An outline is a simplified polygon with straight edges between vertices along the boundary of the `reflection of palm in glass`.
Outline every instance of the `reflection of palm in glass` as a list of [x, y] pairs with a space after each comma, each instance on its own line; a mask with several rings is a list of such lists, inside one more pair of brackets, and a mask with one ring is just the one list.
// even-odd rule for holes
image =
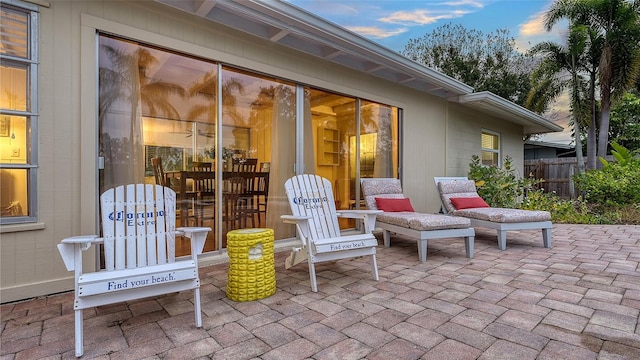
[[99, 77], [99, 112], [100, 154], [105, 160], [104, 186], [109, 187], [125, 183], [140, 181], [144, 175], [144, 156], [142, 122], [142, 115], [157, 116], [179, 119], [179, 111], [171, 104], [171, 99], [176, 97], [184, 99], [186, 92], [182, 86], [156, 78], [157, 72], [152, 77], [148, 75], [158, 62], [157, 57], [152, 54], [158, 51], [141, 46], [127, 46], [127, 42], [101, 37]]

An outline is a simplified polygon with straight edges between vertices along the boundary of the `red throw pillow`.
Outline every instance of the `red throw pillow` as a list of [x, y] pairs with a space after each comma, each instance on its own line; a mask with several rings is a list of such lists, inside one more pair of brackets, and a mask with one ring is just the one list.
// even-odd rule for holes
[[387, 212], [415, 212], [410, 202], [410, 198], [375, 198], [378, 209]]
[[449, 198], [455, 208], [458, 210], [472, 208], [485, 208], [490, 206], [480, 197], [465, 197], [461, 198]]

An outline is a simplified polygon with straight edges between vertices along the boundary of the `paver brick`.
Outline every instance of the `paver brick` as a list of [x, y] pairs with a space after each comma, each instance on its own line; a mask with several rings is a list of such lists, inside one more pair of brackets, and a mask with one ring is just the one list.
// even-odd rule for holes
[[273, 348], [276, 348], [283, 345], [293, 341], [300, 337], [294, 332], [280, 324], [276, 323], [271, 323], [256, 329], [252, 331], [252, 334]]
[[504, 313], [495, 321], [502, 323], [526, 330], [530, 330], [534, 328], [544, 317], [527, 313], [521, 311], [513, 310], [509, 310]]
[[483, 353], [480, 350], [455, 340], [447, 339], [434, 347], [425, 354], [421, 359], [428, 360], [473, 360], [478, 358]]
[[350, 327], [343, 330], [342, 333], [349, 337], [367, 345], [372, 348], [377, 348], [395, 339], [394, 335], [386, 331], [384, 331], [366, 323], [361, 322], [355, 324]]
[[488, 325], [492, 323], [497, 317], [493, 315], [487, 313], [472, 309], [468, 309], [457, 315], [451, 319], [451, 322], [471, 328], [475, 330], [481, 331]]
[[[354, 339], [347, 339], [316, 353], [315, 357], [319, 359], [336, 360], [357, 360], [366, 358], [368, 354], [372, 352], [372, 348]], [[283, 359], [286, 354], [281, 354], [281, 357], [275, 357], [272, 359], [276, 360]]]
[[605, 311], [597, 310], [590, 319], [588, 323], [600, 325], [631, 333], [635, 331], [638, 321], [637, 317], [624, 315]]
[[297, 330], [297, 334], [322, 348], [326, 348], [347, 338], [344, 334], [328, 326], [319, 323], [315, 323], [307, 326], [303, 328]]
[[386, 330], [407, 319], [410, 315], [391, 309], [385, 309], [371, 316], [364, 319], [363, 322], [371, 325], [382, 330]]
[[484, 351], [496, 341], [496, 338], [488, 334], [460, 325], [449, 322], [437, 328], [436, 332], [447, 338], [455, 340]]
[[[226, 298], [227, 263], [200, 268], [203, 317], [203, 328], [195, 328], [193, 309], [193, 292], [187, 291], [84, 310], [85, 358], [98, 359], [310, 359], [518, 359], [640, 359], [640, 284], [638, 276], [640, 226], [605, 226], [554, 224], [554, 246], [550, 249], [542, 248], [539, 231], [509, 231], [509, 248], [500, 252], [495, 243], [495, 231], [479, 228], [476, 232], [476, 251], [473, 260], [458, 255], [464, 251], [462, 241], [435, 241], [430, 245], [428, 262], [421, 263], [415, 254], [415, 240], [397, 235], [391, 248], [378, 247], [378, 261], [381, 279], [377, 282], [370, 277], [368, 258], [324, 263], [318, 266], [319, 292], [311, 292], [308, 270], [304, 265], [284, 270], [286, 252], [276, 253], [277, 292], [272, 296], [252, 302], [234, 302]], [[19, 302], [0, 305], [0, 359], [74, 359], [73, 292]]]
[[598, 354], [587, 349], [562, 342], [552, 340], [540, 353], [537, 359], [542, 360], [572, 359], [589, 360], [594, 360], [598, 358]]
[[390, 329], [389, 332], [390, 333], [409, 342], [426, 349], [430, 349], [445, 339], [443, 336], [431, 330], [409, 323], [404, 322], [398, 324]]
[[498, 323], [492, 323], [485, 328], [483, 332], [496, 338], [509, 341], [530, 347], [538, 351], [542, 350], [548, 342], [549, 338], [521, 329], [507, 325]]
[[532, 360], [536, 359], [538, 352], [535, 350], [525, 346], [507, 341], [503, 340], [498, 340], [488, 348], [478, 359], [481, 360], [505, 359]]

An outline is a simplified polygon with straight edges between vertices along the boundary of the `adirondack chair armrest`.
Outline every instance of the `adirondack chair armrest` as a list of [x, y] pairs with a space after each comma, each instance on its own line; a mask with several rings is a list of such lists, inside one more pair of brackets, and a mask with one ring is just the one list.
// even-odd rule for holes
[[365, 216], [369, 216], [373, 215], [373, 217], [378, 214], [383, 213], [383, 211], [381, 210], [340, 210], [337, 214], [337, 216], [345, 218], [364, 218]]
[[80, 236], [76, 236], [63, 239], [57, 246], [67, 270], [72, 271], [76, 270], [76, 255], [79, 262], [78, 266], [82, 267], [81, 260], [81, 252], [88, 249], [91, 245], [102, 242], [102, 238], [99, 238], [98, 235], [82, 235]]
[[371, 233], [375, 227], [376, 218], [377, 214], [383, 213], [383, 210], [342, 210], [337, 213], [337, 217], [359, 219], [364, 223], [364, 229], [362, 229], [364, 233]]
[[296, 232], [298, 236], [298, 239], [302, 241], [304, 247], [307, 243], [306, 239], [307, 239], [309, 235], [309, 221], [314, 217], [310, 216], [284, 215], [281, 215], [281, 219], [282, 219], [284, 223], [292, 224], [296, 224]]
[[184, 236], [191, 240], [192, 254], [197, 255], [201, 254], [203, 251], [205, 242], [208, 234], [212, 229], [208, 227], [180, 227], [176, 229], [176, 235]]
[[76, 236], [63, 239], [61, 242], [67, 244], [87, 244], [87, 242], [89, 246], [96, 242], [97, 238], [101, 241], [103, 240], [98, 237], [98, 235], [79, 235], [81, 236]]
[[298, 224], [306, 221], [313, 218], [310, 216], [305, 216], [285, 215], [281, 215], [281, 219], [286, 223], [294, 224]]

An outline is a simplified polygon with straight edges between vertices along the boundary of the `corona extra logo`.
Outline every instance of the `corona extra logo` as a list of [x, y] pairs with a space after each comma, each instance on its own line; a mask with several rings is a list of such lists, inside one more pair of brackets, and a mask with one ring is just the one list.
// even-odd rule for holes
[[151, 224], [155, 223], [155, 219], [158, 217], [165, 217], [165, 210], [161, 210], [156, 212], [138, 212], [134, 213], [132, 212], [126, 213], [123, 211], [116, 212], [112, 212], [108, 215], [108, 219], [112, 221], [121, 222], [126, 222], [128, 226], [137, 225], [144, 225]]
[[303, 206], [307, 209], [319, 208], [323, 206], [323, 203], [328, 202], [328, 201], [327, 197], [314, 197], [310, 198], [298, 197], [293, 199], [294, 204], [295, 204], [299, 206]]

